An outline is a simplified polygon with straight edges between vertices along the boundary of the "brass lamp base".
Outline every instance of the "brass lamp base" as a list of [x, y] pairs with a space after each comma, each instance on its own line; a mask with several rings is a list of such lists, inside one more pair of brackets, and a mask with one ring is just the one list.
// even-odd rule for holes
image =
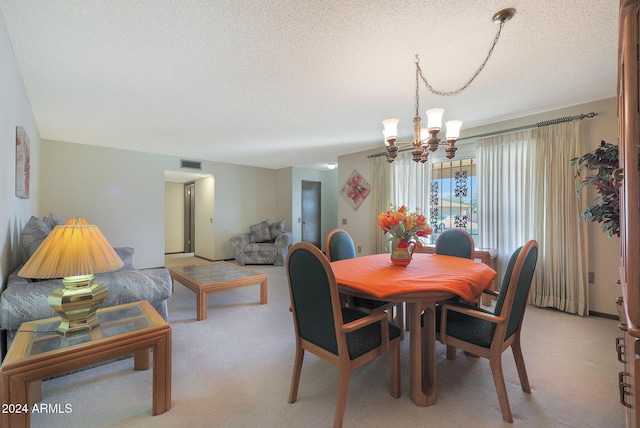
[[101, 284], [93, 284], [94, 274], [66, 277], [63, 280], [64, 287], [53, 291], [48, 298], [49, 305], [61, 316], [61, 323], [57, 329], [58, 333], [66, 336], [71, 333], [79, 331], [88, 330], [100, 324], [96, 314], [97, 310], [107, 296], [107, 288]]

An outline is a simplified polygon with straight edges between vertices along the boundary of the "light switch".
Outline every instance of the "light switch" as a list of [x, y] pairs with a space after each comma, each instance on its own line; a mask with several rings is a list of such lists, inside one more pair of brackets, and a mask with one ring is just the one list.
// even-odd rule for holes
[[344, 218], [342, 220], [342, 225], [346, 225], [347, 224], [347, 220], [348, 219]]

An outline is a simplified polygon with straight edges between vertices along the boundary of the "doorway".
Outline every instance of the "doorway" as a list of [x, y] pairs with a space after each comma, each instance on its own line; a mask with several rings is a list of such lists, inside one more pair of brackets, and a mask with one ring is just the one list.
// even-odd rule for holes
[[[194, 254], [201, 258], [215, 259], [215, 233], [213, 221], [214, 215], [215, 185], [213, 175], [193, 172], [166, 170], [165, 175], [165, 254]], [[194, 239], [197, 233], [198, 238]]]
[[321, 183], [319, 182], [302, 180], [302, 224], [301, 237], [303, 242], [308, 242], [321, 249]]

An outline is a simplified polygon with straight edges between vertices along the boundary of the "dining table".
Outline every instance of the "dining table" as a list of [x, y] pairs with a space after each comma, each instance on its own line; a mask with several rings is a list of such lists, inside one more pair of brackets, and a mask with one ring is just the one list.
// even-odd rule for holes
[[[437, 303], [457, 296], [470, 303], [477, 303], [483, 290], [490, 288], [497, 272], [485, 264], [470, 259], [434, 254], [414, 253], [410, 264], [406, 266], [393, 265], [389, 254], [379, 254], [364, 256], [332, 262], [331, 266], [341, 293], [359, 297], [395, 302], [405, 302], [407, 306], [407, 324], [409, 328], [410, 396], [416, 405], [423, 407], [436, 404], [436, 331], [435, 316]], [[422, 314], [424, 314], [424, 327], [421, 328]]]

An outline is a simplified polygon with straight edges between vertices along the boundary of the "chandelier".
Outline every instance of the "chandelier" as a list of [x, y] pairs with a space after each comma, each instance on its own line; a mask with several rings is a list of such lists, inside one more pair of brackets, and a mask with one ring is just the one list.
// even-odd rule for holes
[[397, 142], [399, 118], [387, 119], [382, 122], [384, 126], [383, 134], [387, 153], [387, 162], [392, 163], [397, 156], [399, 147], [413, 145], [412, 157], [415, 162], [427, 162], [429, 151], [434, 152], [442, 145], [446, 145], [445, 152], [448, 159], [454, 158], [456, 150], [455, 144], [458, 139], [463, 122], [459, 120], [451, 120], [446, 122], [446, 142], [441, 142], [439, 135], [442, 125], [442, 121], [445, 109], [439, 108], [433, 108], [426, 111], [427, 119], [427, 128], [421, 128], [421, 118], [419, 114], [419, 83], [421, 79], [429, 91], [435, 95], [444, 96], [456, 95], [463, 91], [472, 83], [482, 70], [491, 56], [500, 36], [502, 28], [514, 15], [516, 11], [513, 7], [497, 11], [492, 18], [494, 23], [499, 24], [499, 28], [486, 58], [473, 75], [463, 86], [456, 90], [445, 92], [434, 89], [423, 75], [420, 67], [418, 54], [416, 57], [416, 69], [415, 80], [416, 84], [415, 95], [415, 111], [413, 137], [412, 142]]

